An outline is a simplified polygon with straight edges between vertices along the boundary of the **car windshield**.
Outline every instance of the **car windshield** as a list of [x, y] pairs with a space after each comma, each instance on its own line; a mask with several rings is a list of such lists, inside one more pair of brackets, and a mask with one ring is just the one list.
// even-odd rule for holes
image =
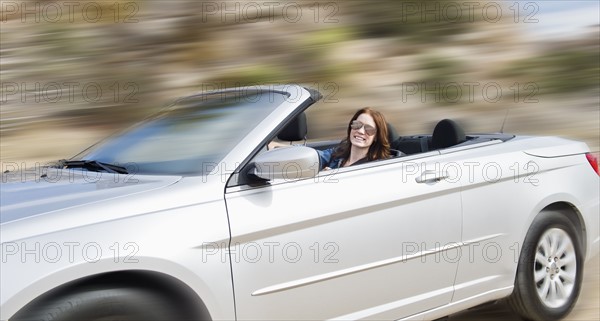
[[130, 173], [169, 175], [204, 175], [203, 170], [211, 167], [202, 165], [217, 163], [273, 110], [287, 99], [286, 94], [270, 91], [256, 91], [249, 93], [233, 92], [199, 96], [179, 100], [174, 106], [126, 132], [111, 138], [75, 156], [72, 160], [92, 160], [105, 163], [125, 166]]

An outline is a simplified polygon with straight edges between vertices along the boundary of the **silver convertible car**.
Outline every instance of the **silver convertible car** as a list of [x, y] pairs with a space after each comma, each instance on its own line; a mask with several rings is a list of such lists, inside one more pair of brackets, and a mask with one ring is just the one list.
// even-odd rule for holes
[[[34, 168], [9, 170], [1, 176], [1, 320], [422, 320], [439, 318], [488, 302], [506, 300], [524, 319], [555, 320], [566, 316], [579, 298], [585, 260], [599, 253], [599, 179], [597, 161], [584, 143], [553, 137], [529, 137], [504, 134], [466, 134], [454, 120], [442, 119], [428, 135], [397, 136], [392, 124], [387, 125], [394, 157], [322, 172], [317, 151], [335, 146], [339, 141], [307, 139], [309, 121], [304, 110], [322, 104], [320, 93], [297, 85], [235, 88], [181, 98], [171, 106], [126, 131], [102, 141], [74, 157]], [[268, 149], [269, 141], [294, 144], [287, 148]]]

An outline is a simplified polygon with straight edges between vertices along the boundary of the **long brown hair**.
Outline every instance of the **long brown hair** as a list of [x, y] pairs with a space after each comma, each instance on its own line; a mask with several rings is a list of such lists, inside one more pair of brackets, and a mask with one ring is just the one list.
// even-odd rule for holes
[[333, 155], [333, 158], [338, 158], [349, 159], [351, 147], [350, 136], [351, 129], [350, 124], [362, 114], [365, 113], [372, 117], [376, 125], [377, 131], [376, 136], [367, 153], [367, 158], [369, 161], [390, 158], [390, 143], [388, 137], [387, 123], [383, 115], [379, 112], [369, 107], [365, 107], [356, 112], [347, 125], [347, 133], [346, 137], [339, 145], [336, 149]]

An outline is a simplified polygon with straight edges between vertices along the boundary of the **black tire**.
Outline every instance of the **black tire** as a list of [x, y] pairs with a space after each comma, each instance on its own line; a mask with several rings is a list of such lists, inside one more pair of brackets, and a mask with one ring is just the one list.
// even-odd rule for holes
[[510, 307], [525, 320], [559, 320], [568, 314], [574, 306], [580, 293], [583, 269], [583, 262], [580, 241], [573, 223], [563, 214], [556, 212], [541, 212], [529, 229], [519, 259], [514, 291], [508, 300]]
[[168, 302], [158, 293], [141, 289], [131, 288], [118, 288], [116, 289], [98, 289], [69, 294], [37, 304], [16, 315], [11, 321], [31, 320], [50, 321], [80, 321], [85, 320], [110, 321], [114, 320], [127, 321], [142, 320], [146, 321], [181, 320], [187, 318], [179, 316], [174, 304]]

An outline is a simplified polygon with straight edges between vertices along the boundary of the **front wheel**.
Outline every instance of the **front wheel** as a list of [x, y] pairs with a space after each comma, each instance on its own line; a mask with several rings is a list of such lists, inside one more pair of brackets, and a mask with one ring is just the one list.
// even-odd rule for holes
[[583, 263], [580, 245], [575, 228], [570, 220], [561, 213], [553, 212], [543, 212], [534, 222], [528, 231], [518, 265], [514, 291], [508, 301], [512, 308], [526, 320], [557, 320], [562, 318], [570, 312], [576, 303], [580, 291], [583, 271]]

